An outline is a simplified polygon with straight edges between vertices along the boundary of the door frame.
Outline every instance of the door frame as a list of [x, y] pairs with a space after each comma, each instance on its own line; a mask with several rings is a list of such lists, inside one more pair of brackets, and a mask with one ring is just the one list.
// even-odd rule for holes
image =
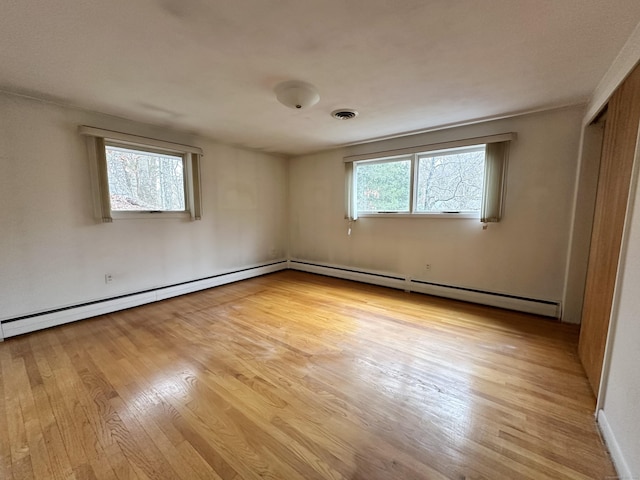
[[620, 287], [625, 270], [625, 266], [621, 261], [626, 258], [630, 231], [630, 224], [633, 214], [635, 199], [638, 192], [638, 187], [640, 171], [640, 125], [639, 123], [637, 136], [628, 196], [621, 245], [617, 263], [617, 270], [614, 288], [614, 292], [605, 345], [602, 368], [596, 402], [596, 408], [594, 413], [596, 416], [602, 405], [605, 400], [613, 345], [613, 332], [617, 323], [620, 299]]

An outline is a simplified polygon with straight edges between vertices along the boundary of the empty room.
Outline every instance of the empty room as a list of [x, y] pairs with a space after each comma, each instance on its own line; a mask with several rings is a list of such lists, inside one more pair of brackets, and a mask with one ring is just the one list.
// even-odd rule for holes
[[636, 0], [491, 0], [487, 1], [383, 0], [272, 1], [164, 0], [93, 2], [3, 2], [0, 26], [0, 480], [49, 479], [379, 480], [384, 479], [640, 479], [640, 190], [640, 3]]

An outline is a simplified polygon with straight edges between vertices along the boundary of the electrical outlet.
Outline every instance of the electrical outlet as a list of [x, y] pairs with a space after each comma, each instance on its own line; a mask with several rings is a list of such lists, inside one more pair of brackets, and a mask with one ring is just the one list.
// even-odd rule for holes
[[431, 264], [426, 264], [425, 267], [427, 271], [430, 271], [431, 269]]
[[113, 282], [113, 275], [111, 274], [105, 274], [104, 278], [105, 280], [105, 284], [108, 284]]

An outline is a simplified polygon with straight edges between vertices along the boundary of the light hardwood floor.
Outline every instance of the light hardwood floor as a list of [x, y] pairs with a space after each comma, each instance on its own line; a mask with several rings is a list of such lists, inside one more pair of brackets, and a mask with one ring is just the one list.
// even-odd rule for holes
[[296, 272], [286, 271], [7, 340], [0, 344], [0, 479], [264, 479], [594, 479], [615, 478], [615, 472], [593, 422], [594, 399], [577, 356], [578, 328], [528, 315], [449, 301]]

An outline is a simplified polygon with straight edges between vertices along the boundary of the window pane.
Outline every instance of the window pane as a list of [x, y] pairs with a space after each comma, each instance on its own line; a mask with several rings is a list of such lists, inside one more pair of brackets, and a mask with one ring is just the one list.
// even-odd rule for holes
[[106, 152], [111, 209], [115, 211], [185, 211], [184, 167], [182, 157], [111, 146], [106, 146]]
[[466, 212], [475, 212], [481, 210], [483, 188], [485, 151], [476, 147], [472, 150], [460, 150], [454, 153], [418, 156], [417, 203], [414, 209], [418, 212], [441, 212], [445, 211]]
[[408, 212], [410, 207], [410, 190], [411, 160], [403, 160], [380, 163], [365, 163], [356, 165], [357, 203], [357, 211], [362, 212], [379, 212], [383, 211], [396, 212]]

